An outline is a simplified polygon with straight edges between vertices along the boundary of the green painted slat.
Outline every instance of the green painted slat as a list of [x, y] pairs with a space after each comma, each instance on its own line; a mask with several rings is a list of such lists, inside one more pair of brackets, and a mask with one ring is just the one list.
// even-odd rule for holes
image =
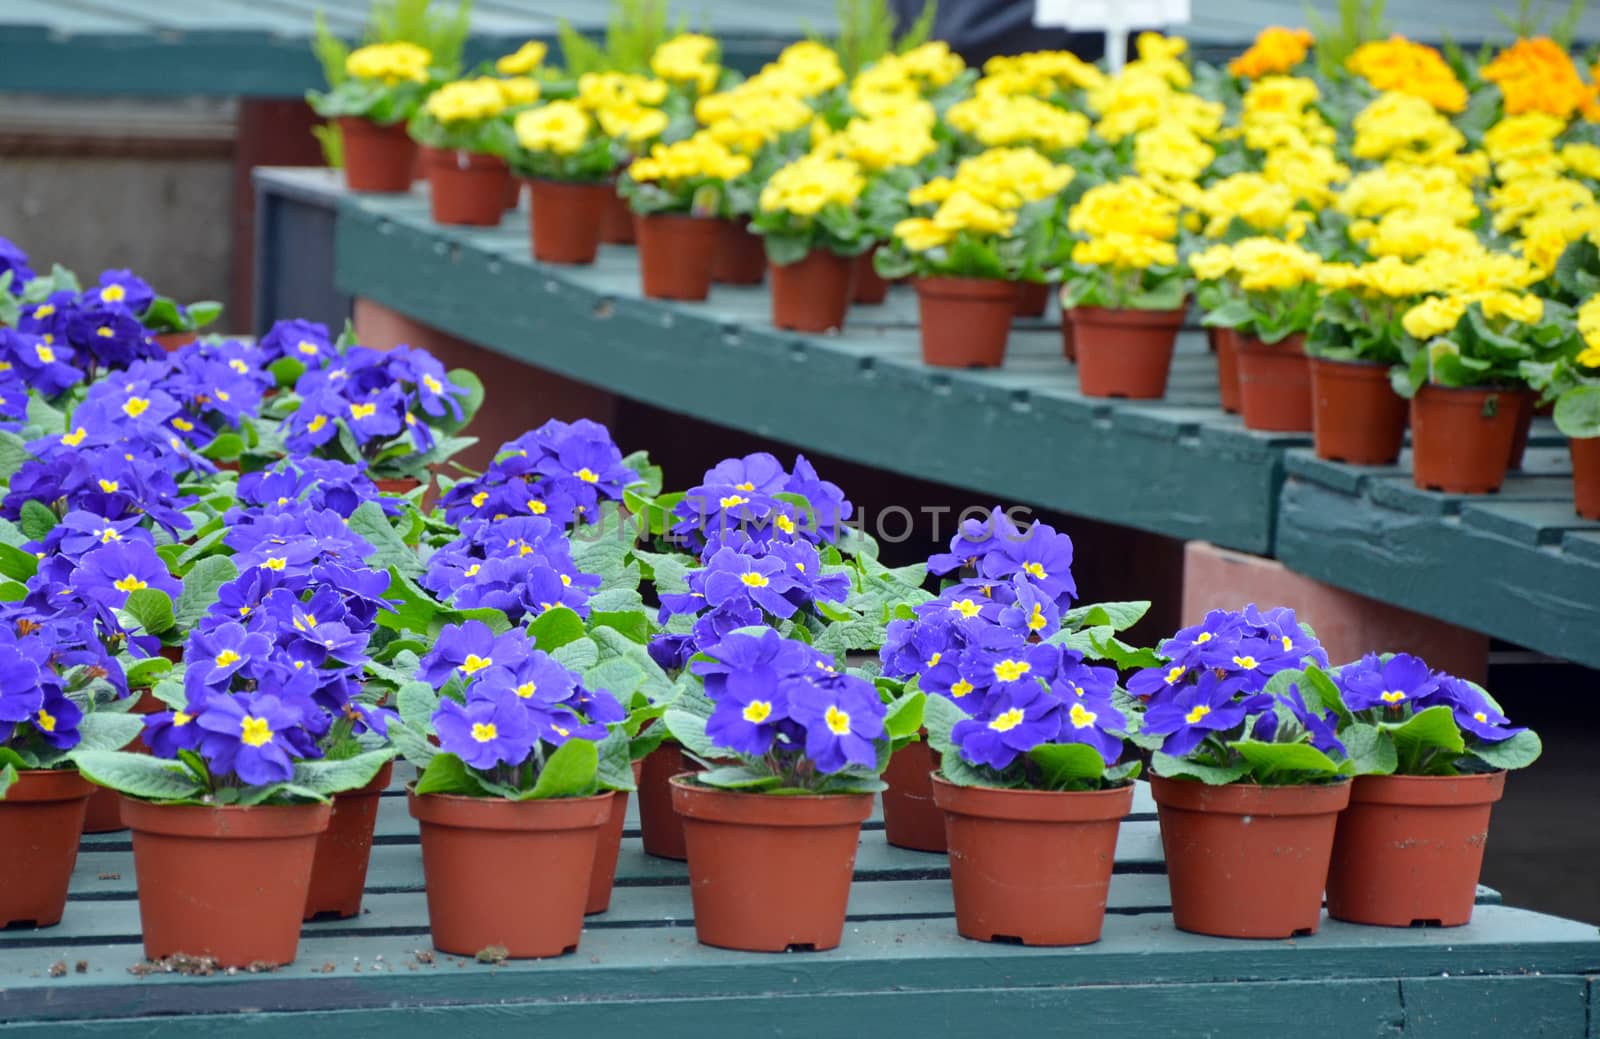
[[4, 8], [0, 10], [0, 27], [9, 32], [18, 27], [62, 33], [125, 31], [132, 28], [125, 17], [66, 7], [56, 0], [6, 0]]
[[1529, 547], [1558, 546], [1567, 530], [1598, 530], [1600, 526], [1578, 516], [1573, 505], [1571, 480], [1545, 480], [1550, 492], [1544, 500], [1508, 500], [1494, 499], [1462, 504], [1461, 513], [1462, 524], [1515, 540]]
[[1409, 978], [1400, 982], [1406, 1039], [1456, 1039], [1462, 1035], [1515, 1036], [1519, 1039], [1560, 1039], [1584, 1035], [1591, 1010], [1586, 986], [1573, 986], [1567, 978], [1452, 978]]
[[[542, 267], [529, 260], [525, 218], [514, 214], [496, 231], [472, 231], [432, 226], [422, 198], [382, 199], [346, 197], [341, 203], [336, 262], [338, 287], [504, 354], [650, 403], [823, 452], [996, 496], [1179, 537], [1200, 537], [1246, 551], [1269, 552], [1284, 439], [1245, 432], [1234, 417], [1196, 407], [1202, 394], [1175, 405], [1088, 401], [1076, 395], [1076, 376], [1059, 356], [1059, 336], [1045, 330], [1014, 333], [1007, 367], [996, 372], [938, 372], [921, 365], [911, 329], [849, 328], [839, 337], [777, 333], [765, 318], [765, 290], [714, 288], [708, 304], [667, 304], [639, 299], [634, 251], [607, 247], [593, 269]], [[1210, 360], [1189, 350], [1207, 408], [1215, 392], [1200, 373]]]

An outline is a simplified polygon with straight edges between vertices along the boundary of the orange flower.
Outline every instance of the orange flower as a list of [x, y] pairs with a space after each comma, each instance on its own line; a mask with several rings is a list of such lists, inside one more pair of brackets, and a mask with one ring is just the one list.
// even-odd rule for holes
[[1250, 48], [1229, 63], [1228, 69], [1234, 76], [1251, 79], [1270, 74], [1287, 72], [1304, 61], [1314, 41], [1312, 34], [1304, 29], [1293, 29], [1277, 26], [1269, 26], [1261, 31]]
[[1502, 93], [1506, 114], [1514, 115], [1530, 112], [1541, 112], [1569, 120], [1577, 112], [1588, 114], [1596, 110], [1596, 88], [1584, 83], [1575, 64], [1565, 50], [1546, 36], [1532, 39], [1521, 39], [1501, 52], [1482, 71], [1483, 78], [1498, 85]]
[[1399, 91], [1426, 100], [1439, 111], [1457, 113], [1465, 109], [1468, 98], [1467, 91], [1438, 50], [1395, 35], [1388, 40], [1363, 43], [1346, 61], [1347, 70], [1365, 79], [1380, 91]]

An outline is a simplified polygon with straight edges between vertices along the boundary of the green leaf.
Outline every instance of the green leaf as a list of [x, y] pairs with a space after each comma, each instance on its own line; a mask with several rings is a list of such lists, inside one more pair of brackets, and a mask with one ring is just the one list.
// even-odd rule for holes
[[742, 766], [722, 766], [706, 770], [697, 774], [695, 778], [698, 783], [715, 788], [751, 792], [769, 790], [779, 786], [783, 780], [779, 776], [761, 772], [749, 767]]
[[614, 725], [608, 731], [606, 737], [597, 744], [598, 758], [596, 777], [599, 786], [604, 789], [615, 790], [631, 790], [636, 789], [632, 766], [631, 743], [627, 730], [621, 725]]
[[9, 431], [0, 431], [0, 481], [8, 482], [32, 456], [28, 451], [24, 439], [16, 433]]
[[910, 692], [902, 695], [890, 704], [885, 719], [885, 726], [888, 736], [894, 740], [908, 739], [916, 735], [922, 727], [925, 704], [928, 698], [920, 692]]
[[343, 760], [312, 760], [295, 763], [292, 783], [325, 796], [366, 786], [394, 756], [393, 750], [385, 749], [363, 753]]
[[237, 566], [231, 559], [223, 556], [210, 556], [198, 560], [183, 578], [183, 589], [174, 607], [174, 623], [183, 634], [189, 632], [217, 600], [219, 587], [239, 576]]
[[435, 754], [416, 782], [415, 791], [418, 795], [437, 794], [468, 796], [483, 796], [483, 787], [462, 759], [451, 753], [441, 752]]
[[410, 763], [421, 771], [426, 771], [440, 752], [421, 732], [404, 723], [396, 724], [391, 722], [387, 730], [387, 738], [401, 755]]
[[661, 722], [672, 737], [689, 753], [702, 760], [709, 761], [726, 756], [726, 752], [712, 743], [706, 732], [706, 718], [680, 709], [674, 708], [666, 711]]
[[1114, 633], [1131, 627], [1144, 617], [1151, 605], [1150, 601], [1125, 601], [1083, 605], [1070, 610], [1062, 617], [1063, 625], [1069, 627], [1110, 627]]
[[403, 722], [420, 732], [431, 731], [433, 714], [438, 708], [441, 696], [426, 682], [412, 680], [401, 685], [396, 692], [395, 707]]
[[923, 727], [927, 730], [930, 747], [938, 753], [944, 754], [951, 749], [950, 734], [955, 724], [967, 719], [968, 715], [949, 699], [940, 695], [926, 695], [923, 711]]
[[1233, 766], [1212, 766], [1183, 759], [1157, 750], [1152, 757], [1152, 766], [1156, 774], [1168, 779], [1192, 779], [1211, 785], [1223, 785], [1237, 781], [1250, 772], [1250, 767], [1243, 763]]
[[0, 801], [4, 800], [9, 788], [18, 780], [18, 772], [12, 764], [8, 763], [0, 767]]
[[166, 593], [158, 589], [146, 587], [131, 592], [121, 610], [149, 634], [159, 635], [173, 628], [175, 620], [172, 600]]
[[571, 739], [559, 747], [546, 761], [532, 790], [525, 795], [525, 799], [542, 799], [589, 796], [596, 792], [599, 757], [595, 742], [581, 739]]
[[373, 546], [374, 552], [367, 560], [368, 564], [378, 569], [393, 568], [410, 577], [415, 577], [423, 572], [423, 566], [416, 550], [406, 544], [376, 501], [366, 501], [347, 520], [349, 528]]
[[41, 502], [31, 499], [22, 504], [20, 511], [19, 526], [25, 536], [32, 540], [43, 540], [57, 524], [57, 518], [54, 512]]
[[80, 741], [72, 753], [91, 751], [118, 751], [127, 746], [142, 732], [144, 725], [143, 715], [120, 713], [109, 710], [91, 711], [83, 717], [79, 727]]
[[1503, 741], [1491, 743], [1479, 740], [1473, 746], [1471, 752], [1473, 756], [1495, 769], [1515, 770], [1529, 766], [1542, 754], [1542, 742], [1534, 731], [1526, 730]]
[[594, 640], [586, 637], [566, 643], [550, 653], [552, 658], [570, 669], [581, 672], [597, 663], [599, 659], [599, 648]]
[[13, 545], [0, 543], [0, 575], [25, 583], [37, 573], [38, 557]]
[[1395, 745], [1391, 737], [1376, 726], [1360, 722], [1353, 722], [1339, 731], [1339, 738], [1344, 745], [1354, 773], [1358, 775], [1388, 775], [1395, 771], [1398, 761]]
[[981, 769], [970, 764], [961, 755], [958, 748], [949, 745], [942, 753], [940, 765], [940, 772], [945, 779], [954, 784], [961, 786], [999, 786], [1003, 787], [1012, 785], [1001, 780], [998, 774], [989, 769]]
[[576, 612], [565, 606], [556, 606], [541, 613], [528, 625], [528, 634], [538, 648], [548, 653], [585, 636], [585, 628], [583, 620]]
[[1340, 772], [1340, 766], [1321, 751], [1307, 743], [1271, 743], [1246, 739], [1231, 742], [1227, 745], [1244, 759], [1259, 782], [1266, 782], [1284, 773], [1311, 773], [1331, 776]]
[[74, 753], [71, 758], [83, 775], [95, 783], [132, 797], [156, 802], [192, 800], [204, 795], [205, 790], [199, 780], [180, 763], [155, 758], [151, 756], [120, 751], [91, 750]]
[[1052, 790], [1068, 789], [1096, 783], [1104, 776], [1105, 764], [1099, 752], [1083, 743], [1041, 744], [1028, 752], [1028, 758], [1042, 770], [1044, 788]]
[[1465, 748], [1463, 737], [1449, 706], [1439, 705], [1417, 712], [1401, 723], [1379, 722], [1380, 728], [1393, 738], [1399, 758], [1398, 771], [1411, 775], [1429, 751], [1439, 750], [1452, 756], [1461, 754]]
[[1570, 438], [1585, 439], [1600, 437], [1600, 386], [1577, 386], [1564, 392], [1557, 400], [1553, 410], [1554, 422], [1559, 431]]
[[648, 616], [642, 609], [631, 611], [598, 611], [591, 613], [590, 622], [593, 627], [608, 627], [622, 633], [632, 641], [643, 645], [647, 644], [652, 633], [652, 627]]

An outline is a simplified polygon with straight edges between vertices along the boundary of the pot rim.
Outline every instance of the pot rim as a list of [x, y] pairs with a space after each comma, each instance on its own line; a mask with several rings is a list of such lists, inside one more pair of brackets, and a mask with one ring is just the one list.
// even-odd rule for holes
[[418, 795], [415, 791], [415, 782], [406, 785], [408, 808], [412, 817], [425, 824], [464, 830], [548, 831], [592, 829], [600, 826], [609, 819], [614, 791], [606, 790], [584, 797], [515, 801], [503, 798], [430, 793]]
[[[425, 163], [433, 162], [442, 163], [447, 159], [453, 160], [460, 155], [466, 155], [472, 160], [470, 168], [509, 169], [504, 159], [495, 154], [462, 148], [457, 149], [436, 147], [418, 143]], [[452, 160], [449, 164], [454, 168], [456, 163]]]
[[1507, 774], [1506, 769], [1487, 773], [1475, 773], [1456, 776], [1367, 775], [1355, 777], [1351, 792], [1351, 803], [1422, 807], [1449, 807], [1494, 804], [1502, 798]]
[[1069, 309], [1065, 312], [1074, 325], [1079, 324], [1168, 328], [1181, 328], [1187, 317], [1188, 307], [1155, 310], [1135, 308], [1112, 308], [1080, 305]]
[[659, 212], [647, 214], [634, 212], [635, 216], [642, 222], [677, 223], [688, 223], [716, 228], [723, 218], [697, 216], [691, 213]]
[[1306, 333], [1294, 333], [1274, 343], [1265, 343], [1254, 334], [1242, 333], [1235, 329], [1235, 344], [1238, 350], [1244, 353], [1289, 354], [1297, 354], [1304, 357], [1311, 358], [1304, 348]]
[[[402, 133], [405, 129], [408, 121], [404, 118], [398, 118], [394, 121], [385, 123], [377, 121], [368, 116], [345, 115], [334, 117], [342, 129], [352, 124], [365, 128], [369, 128], [374, 132], [395, 132], [397, 127]], [[410, 140], [409, 133], [406, 138]]]
[[103, 788], [83, 777], [76, 768], [59, 769], [17, 769], [17, 781], [9, 788], [4, 800], [0, 800], [0, 806], [29, 803], [56, 803], [87, 799]]
[[1531, 395], [1536, 392], [1525, 386], [1501, 386], [1485, 385], [1466, 387], [1452, 387], [1429, 382], [1420, 386], [1411, 400], [1416, 401], [1425, 394], [1441, 400], [1452, 396], [1458, 404], [1468, 395], [1483, 397], [1494, 395], [1516, 396]]
[[1372, 361], [1356, 358], [1332, 358], [1311, 353], [1307, 351], [1305, 356], [1316, 366], [1320, 365], [1324, 366], [1366, 370], [1382, 369], [1386, 372], [1394, 367], [1393, 363], [1378, 361]]
[[614, 190], [612, 182], [602, 181], [565, 180], [549, 177], [535, 177], [518, 175], [515, 179], [529, 185], [545, 185], [560, 188], [587, 189], [597, 189], [602, 192]]
[[703, 786], [691, 781], [697, 773], [683, 772], [669, 779], [674, 809], [681, 816], [702, 821], [786, 828], [811, 828], [859, 825], [869, 817], [877, 794], [832, 794], [780, 795], [722, 790]]
[[216, 840], [263, 839], [314, 836], [327, 828], [332, 809], [331, 804], [262, 805], [250, 806], [227, 805], [161, 804], [123, 795], [122, 822], [136, 834]]
[[1238, 782], [1211, 786], [1200, 781], [1166, 778], [1152, 771], [1149, 775], [1151, 791], [1159, 809], [1200, 812], [1213, 814], [1264, 817], [1321, 815], [1336, 814], [1348, 804], [1352, 783], [1348, 777], [1341, 777], [1334, 783], [1275, 786], [1263, 786]]
[[[800, 266], [816, 259], [821, 256], [837, 261], [842, 265], [854, 264], [862, 254], [848, 255], [837, 253], [820, 246], [814, 246], [800, 259], [790, 264], [777, 264], [768, 260], [768, 266], [774, 269]], [[746, 233], [755, 234], [747, 230]], [[763, 237], [763, 246], [765, 241]]]
[[1049, 823], [1119, 822], [1131, 812], [1135, 782], [1129, 781], [1120, 786], [1088, 791], [1053, 791], [958, 785], [943, 777], [939, 769], [930, 773], [935, 802], [946, 814], [1009, 821]]
[[1018, 283], [1006, 279], [945, 275], [916, 276], [913, 280], [913, 286], [919, 295], [926, 295], [938, 298], [973, 299], [996, 303], [1005, 302], [1012, 305], [1019, 290]]

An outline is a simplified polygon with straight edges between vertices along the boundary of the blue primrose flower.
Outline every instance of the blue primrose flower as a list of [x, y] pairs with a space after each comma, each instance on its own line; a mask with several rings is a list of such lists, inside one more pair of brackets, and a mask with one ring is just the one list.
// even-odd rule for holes
[[149, 284], [126, 269], [116, 270], [107, 270], [101, 273], [97, 287], [87, 290], [84, 295], [90, 305], [102, 307], [122, 307], [137, 317], [148, 310], [155, 299], [155, 292]]
[[310, 368], [315, 368], [336, 355], [327, 327], [319, 323], [295, 319], [277, 321], [258, 343], [268, 365], [283, 357], [293, 358]]
[[1460, 727], [1485, 742], [1496, 743], [1528, 730], [1524, 727], [1511, 726], [1509, 720], [1487, 695], [1466, 680], [1438, 672], [1436, 676], [1437, 689], [1424, 706], [1433, 706], [1441, 702], [1449, 706], [1456, 722]]
[[176, 601], [182, 591], [182, 585], [169, 571], [165, 562], [158, 556], [150, 543], [134, 540], [119, 540], [104, 544], [84, 554], [72, 579], [73, 587], [82, 594], [113, 608], [121, 608], [133, 592], [147, 588], [160, 590]]
[[1188, 754], [1212, 733], [1225, 732], [1243, 725], [1252, 705], [1238, 700], [1239, 682], [1236, 678], [1223, 678], [1213, 671], [1201, 672], [1197, 682], [1179, 687], [1173, 692], [1151, 701], [1143, 720], [1142, 731], [1165, 737], [1161, 750], [1169, 755], [1180, 756]]
[[872, 769], [877, 763], [876, 741], [884, 737], [886, 709], [872, 684], [856, 676], [826, 673], [824, 677], [808, 674], [782, 683], [782, 693], [787, 703], [787, 715], [805, 729], [805, 755], [822, 774], [836, 773], [851, 765]]
[[1055, 741], [1061, 730], [1063, 710], [1061, 702], [1049, 694], [1042, 684], [1034, 681], [1010, 685], [986, 704], [976, 716], [958, 722], [951, 730], [951, 742], [958, 747], [963, 758], [973, 764], [1003, 770], [1013, 763], [1019, 755], [1043, 744]]
[[305, 719], [301, 708], [270, 693], [256, 692], [208, 697], [194, 722], [202, 731], [200, 744], [201, 752], [213, 774], [220, 776], [234, 774], [247, 785], [265, 785], [290, 781], [294, 770], [292, 754], [300, 749], [290, 738], [292, 731], [302, 725]]
[[0, 723], [15, 724], [30, 721], [45, 703], [41, 682], [40, 662], [16, 644], [0, 643]]
[[0, 237], [0, 276], [10, 272], [11, 278], [8, 284], [8, 291], [13, 295], [21, 295], [24, 287], [37, 276], [30, 265], [28, 255], [10, 239]]
[[516, 668], [528, 658], [530, 651], [526, 633], [513, 629], [497, 636], [489, 626], [482, 621], [470, 620], [462, 624], [446, 626], [441, 630], [432, 650], [420, 660], [418, 678], [440, 689], [453, 677], [459, 677], [470, 684], [478, 674], [492, 667]]
[[1421, 659], [1409, 654], [1396, 654], [1385, 662], [1378, 655], [1369, 653], [1357, 662], [1342, 667], [1336, 676], [1336, 682], [1346, 705], [1351, 711], [1363, 711], [1375, 708], [1397, 710], [1409, 707], [1419, 709], [1439, 688], [1438, 678]]
[[462, 759], [467, 765], [480, 770], [490, 770], [499, 765], [519, 766], [527, 760], [538, 737], [527, 709], [512, 690], [503, 687], [489, 690], [472, 697], [464, 704], [447, 697], [442, 699], [431, 720], [438, 737], [441, 749]]

